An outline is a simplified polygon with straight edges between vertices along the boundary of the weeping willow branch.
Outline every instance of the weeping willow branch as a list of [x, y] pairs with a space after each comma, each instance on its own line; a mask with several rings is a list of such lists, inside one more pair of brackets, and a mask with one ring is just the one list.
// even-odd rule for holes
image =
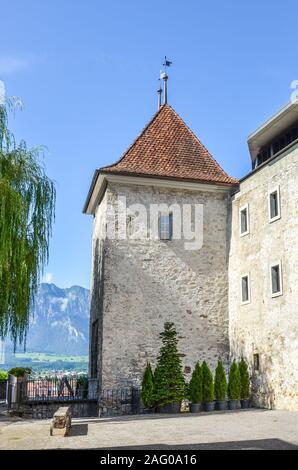
[[3, 338], [10, 334], [15, 346], [25, 342], [29, 321], [29, 313], [36, 294], [41, 274], [48, 260], [49, 250], [49, 240], [54, 219], [55, 199], [55, 189], [54, 184], [46, 175], [43, 167], [39, 162], [40, 149], [28, 149], [24, 141], [17, 145], [7, 127], [7, 110], [4, 105], [0, 105], [0, 337]]

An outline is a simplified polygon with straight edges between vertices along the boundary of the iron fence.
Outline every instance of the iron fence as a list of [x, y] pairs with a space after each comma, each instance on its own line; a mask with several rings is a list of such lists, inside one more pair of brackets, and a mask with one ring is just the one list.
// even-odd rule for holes
[[138, 414], [142, 412], [141, 399], [141, 393], [139, 388], [131, 387], [116, 389], [106, 389], [102, 390], [99, 396], [99, 404], [100, 414], [104, 416], [107, 415], [117, 415], [134, 414]]
[[7, 381], [8, 380], [0, 380], [0, 400], [2, 400], [6, 398]]

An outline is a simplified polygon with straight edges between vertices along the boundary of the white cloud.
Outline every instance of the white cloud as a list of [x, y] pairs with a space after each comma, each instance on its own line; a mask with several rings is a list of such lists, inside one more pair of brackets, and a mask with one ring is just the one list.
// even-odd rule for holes
[[5, 102], [5, 85], [3, 81], [1, 79], [0, 82], [0, 105], [4, 104]]
[[24, 70], [28, 68], [32, 61], [32, 59], [8, 56], [0, 56], [0, 74], [5, 75], [11, 75]]
[[51, 283], [53, 280], [53, 273], [49, 272], [47, 273], [43, 276], [43, 282], [47, 283]]

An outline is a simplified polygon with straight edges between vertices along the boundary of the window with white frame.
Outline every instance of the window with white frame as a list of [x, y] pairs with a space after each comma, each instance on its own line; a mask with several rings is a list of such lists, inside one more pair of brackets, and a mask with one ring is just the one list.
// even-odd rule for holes
[[246, 275], [241, 276], [241, 286], [240, 284], [241, 292], [241, 302], [242, 304], [246, 304], [250, 302], [250, 278], [249, 274], [244, 274]]
[[173, 229], [172, 231], [173, 219], [173, 215], [174, 214], [171, 213], [167, 214], [161, 214], [159, 218], [159, 238], [162, 240], [172, 240], [172, 235]]
[[240, 236], [243, 236], [249, 233], [249, 215], [248, 204], [245, 204], [247, 205], [241, 207], [239, 210], [239, 222]]
[[272, 190], [269, 193], [268, 207], [269, 209], [269, 222], [272, 222], [280, 218], [281, 214], [280, 213], [280, 194], [279, 187], [277, 187]]
[[271, 287], [271, 293], [272, 297], [276, 297], [277, 296], [282, 295], [282, 277], [281, 262], [273, 263], [270, 267]]

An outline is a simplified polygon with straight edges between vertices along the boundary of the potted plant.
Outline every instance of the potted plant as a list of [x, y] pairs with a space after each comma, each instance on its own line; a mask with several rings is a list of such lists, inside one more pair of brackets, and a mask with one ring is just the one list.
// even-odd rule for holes
[[226, 403], [227, 383], [226, 376], [222, 361], [219, 360], [216, 368], [215, 375], [215, 384], [214, 384], [216, 403], [216, 408], [221, 411], [226, 409]]
[[248, 366], [244, 358], [242, 358], [239, 364], [239, 368], [241, 385], [241, 397], [240, 395], [241, 408], [249, 408], [250, 404], [250, 382], [248, 370]]
[[200, 364], [197, 362], [193, 371], [191, 379], [189, 385], [189, 397], [191, 402], [190, 405], [190, 412], [195, 413], [200, 411], [201, 409], [202, 395], [202, 373]]
[[207, 363], [204, 361], [202, 365], [202, 393], [203, 407], [204, 411], [213, 411], [215, 403], [214, 402], [214, 386], [212, 373]]
[[153, 395], [154, 389], [154, 378], [150, 362], [148, 362], [144, 372], [143, 377], [141, 389], [141, 395], [143, 404], [145, 407], [142, 412], [151, 412], [154, 405]]
[[229, 408], [230, 410], [234, 410], [238, 408], [241, 392], [241, 384], [239, 367], [235, 361], [233, 361], [229, 373], [228, 393], [229, 399]]
[[153, 399], [158, 408], [158, 411], [164, 413], [176, 413], [180, 412], [181, 403], [185, 395], [185, 383], [182, 369], [181, 356], [178, 350], [178, 344], [177, 333], [174, 324], [170, 322], [166, 322], [164, 325], [164, 331], [160, 335], [162, 342], [162, 346], [158, 358], [157, 366], [154, 375], [154, 388]]
[[15, 377], [20, 380], [26, 380], [28, 375], [29, 375], [32, 373], [32, 369], [28, 367], [17, 367], [10, 369], [8, 372], [9, 375], [13, 375]]

